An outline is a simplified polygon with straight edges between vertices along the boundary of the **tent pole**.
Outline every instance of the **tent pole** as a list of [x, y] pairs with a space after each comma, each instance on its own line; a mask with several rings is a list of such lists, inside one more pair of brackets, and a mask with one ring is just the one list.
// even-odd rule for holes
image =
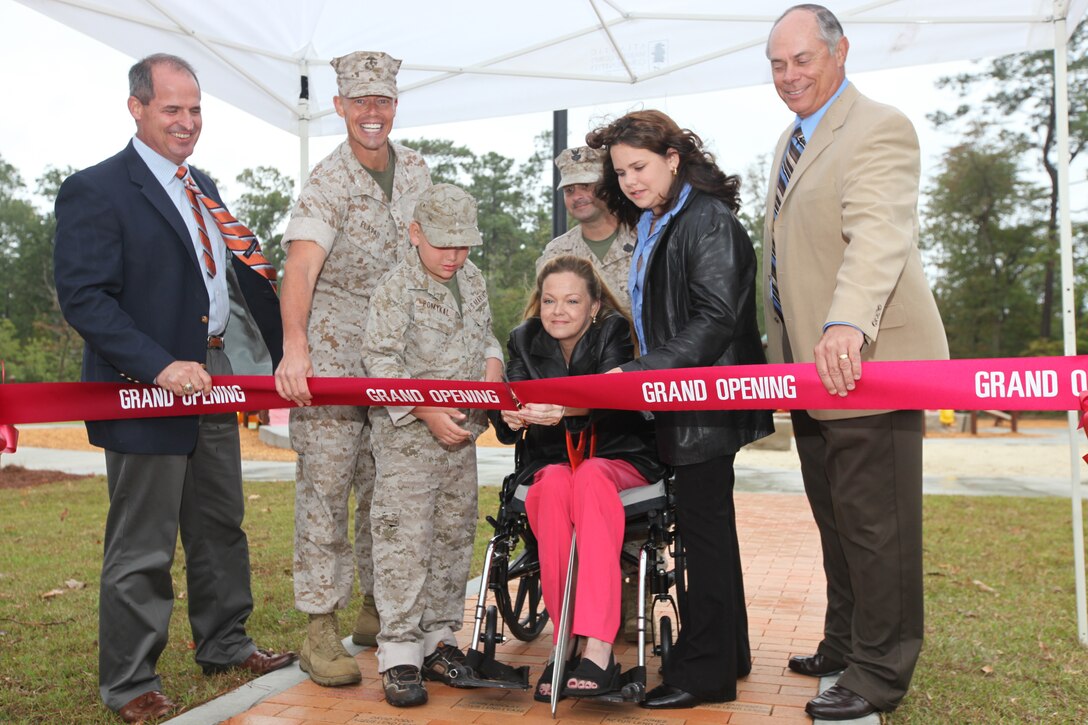
[[[1057, 136], [1056, 152], [1058, 157], [1059, 224], [1061, 259], [1064, 355], [1076, 355], [1075, 300], [1069, 189], [1069, 147], [1067, 69], [1067, 1], [1055, 0], [1055, 19], [1053, 23], [1055, 37], [1054, 54], [1054, 83]], [[1086, 602], [1085, 561], [1081, 485], [1080, 481], [1083, 464], [1078, 455], [1077, 412], [1069, 411], [1068, 416], [1071, 472], [1070, 476], [1078, 637], [1081, 645], [1088, 645], [1088, 609]]]
[[[560, 177], [558, 168], [552, 165], [553, 172], [552, 176], [553, 180], [552, 237], [556, 238], [567, 231], [567, 214], [562, 190], [558, 188]], [[567, 148], [568, 136], [568, 116], [567, 109], [553, 111], [553, 158], [558, 157], [559, 153]]]
[[309, 124], [310, 118], [308, 64], [304, 58], [300, 63], [300, 93], [298, 101], [298, 131], [300, 143], [299, 180], [298, 188], [300, 193], [309, 173], [309, 163], [308, 159], [309, 145]]

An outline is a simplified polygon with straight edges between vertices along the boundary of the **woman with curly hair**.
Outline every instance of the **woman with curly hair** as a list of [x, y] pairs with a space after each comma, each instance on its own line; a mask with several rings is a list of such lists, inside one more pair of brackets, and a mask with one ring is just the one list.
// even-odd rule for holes
[[[737, 219], [739, 180], [722, 172], [695, 132], [681, 128], [663, 112], [652, 110], [630, 113], [586, 135], [589, 147], [606, 149], [604, 176], [596, 191], [614, 215], [639, 231], [628, 282], [640, 356], [615, 368], [614, 372], [757, 364], [765, 362], [755, 314], [756, 258], [748, 235]], [[657, 451], [663, 463], [673, 466], [678, 528], [687, 558], [687, 596], [681, 604], [679, 638], [665, 667], [662, 685], [648, 692], [644, 708], [681, 708], [736, 699], [736, 681], [752, 670], [733, 495], [735, 454], [741, 447], [773, 432], [770, 411], [706, 411], [661, 411], [655, 414]]]

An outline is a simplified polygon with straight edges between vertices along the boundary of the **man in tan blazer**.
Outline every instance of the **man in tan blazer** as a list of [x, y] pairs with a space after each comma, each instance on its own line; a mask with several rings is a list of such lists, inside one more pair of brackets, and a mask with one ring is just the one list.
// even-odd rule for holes
[[[924, 275], [917, 243], [920, 158], [917, 136], [909, 120], [896, 109], [868, 100], [845, 79], [845, 64], [849, 44], [835, 15], [819, 5], [799, 5], [786, 11], [773, 28], [766, 48], [777, 92], [796, 117], [778, 143], [768, 192], [764, 252], [766, 329], [770, 362], [813, 362], [830, 396], [844, 397], [862, 383], [862, 365], [869, 360], [943, 359], [949, 357], [943, 325]], [[921, 535], [922, 411], [796, 410], [792, 414], [805, 488], [821, 535], [828, 602], [823, 640], [814, 655], [794, 656], [789, 663], [791, 670], [815, 677], [843, 672], [838, 683], [807, 704], [806, 711], [817, 719], [842, 720], [894, 709], [907, 691], [923, 638], [922, 539]]]

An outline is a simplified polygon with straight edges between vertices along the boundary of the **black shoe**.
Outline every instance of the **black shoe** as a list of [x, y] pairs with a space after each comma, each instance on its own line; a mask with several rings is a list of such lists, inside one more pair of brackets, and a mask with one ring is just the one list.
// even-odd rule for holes
[[692, 708], [701, 704], [702, 700], [694, 695], [666, 684], [662, 684], [648, 692], [641, 706], [648, 709], [675, 709]]
[[444, 642], [438, 645], [434, 652], [424, 658], [421, 674], [424, 679], [442, 682], [448, 686], [455, 687], [470, 687], [475, 686], [465, 683], [477, 681], [476, 675], [472, 668], [467, 665], [465, 655], [459, 648]]
[[[554, 670], [554, 661], [549, 661], [537, 682], [536, 686], [533, 693], [533, 699], [538, 702], [551, 703], [550, 691], [547, 695], [541, 692], [541, 687], [545, 685], [551, 686]], [[580, 656], [574, 655], [568, 661], [566, 669], [569, 671], [576, 669], [580, 662]], [[561, 688], [558, 700], [561, 701], [566, 699]]]
[[819, 653], [809, 656], [796, 656], [789, 659], [788, 666], [791, 671], [804, 675], [814, 677], [821, 677], [836, 674], [844, 670], [846, 665], [835, 661]]
[[593, 697], [610, 693], [616, 691], [620, 688], [620, 666], [615, 663], [614, 656], [611, 652], [606, 668], [601, 668], [587, 658], [583, 658], [567, 677], [568, 682], [572, 679], [594, 683], [591, 688], [571, 688], [565, 682], [561, 692], [561, 696], [577, 698]]
[[877, 708], [864, 698], [846, 688], [836, 684], [829, 688], [821, 694], [808, 702], [805, 708], [806, 712], [816, 720], [850, 720], [862, 717], [877, 712]]
[[427, 692], [423, 684], [419, 669], [413, 665], [397, 665], [388, 669], [382, 673], [382, 680], [386, 702], [395, 707], [411, 707], [425, 704], [428, 699]]

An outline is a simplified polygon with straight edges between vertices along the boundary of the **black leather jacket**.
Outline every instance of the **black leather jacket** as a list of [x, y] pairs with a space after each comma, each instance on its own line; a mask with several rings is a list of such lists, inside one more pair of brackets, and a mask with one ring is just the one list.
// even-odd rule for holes
[[[649, 258], [643, 297], [642, 320], [648, 354], [621, 366], [624, 371], [757, 364], [766, 363], [757, 325], [755, 311], [756, 262], [751, 241], [736, 217], [723, 202], [693, 189], [684, 207], [669, 221]], [[737, 452], [744, 445], [774, 432], [770, 411], [765, 410], [662, 412], [654, 414], [660, 460], [672, 465], [689, 465]]]
[[[539, 318], [529, 318], [511, 332], [508, 343], [507, 377], [511, 381], [519, 381], [603, 373], [632, 359], [634, 353], [628, 322], [622, 316], [614, 314], [597, 320], [575, 346], [569, 366], [565, 362], [558, 342], [545, 331]], [[596, 457], [627, 460], [651, 483], [662, 477], [666, 471], [657, 458], [652, 422], [637, 411], [592, 410], [589, 416], [564, 418], [565, 429], [579, 434], [591, 423], [596, 425]], [[518, 472], [526, 476], [545, 465], [568, 461], [564, 426], [530, 425], [527, 432]], [[501, 442], [514, 443], [521, 434], [513, 431], [503, 422], [498, 411], [490, 411], [489, 415]]]

